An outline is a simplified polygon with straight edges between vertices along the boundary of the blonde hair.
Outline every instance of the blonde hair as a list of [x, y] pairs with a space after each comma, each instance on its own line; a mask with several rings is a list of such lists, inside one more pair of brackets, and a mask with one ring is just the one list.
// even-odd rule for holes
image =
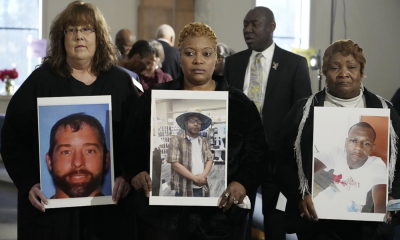
[[213, 43], [213, 47], [216, 53], [217, 42], [217, 38], [213, 30], [207, 25], [203, 23], [193, 22], [192, 23], [186, 24], [180, 32], [179, 37], [178, 47], [179, 51], [181, 51], [183, 46], [182, 46], [184, 41], [189, 37], [199, 37], [204, 36], [210, 39]]
[[66, 9], [61, 12], [53, 21], [50, 29], [49, 40], [49, 45], [46, 56], [43, 60], [43, 63], [48, 63], [55, 74], [61, 77], [65, 78], [71, 75], [73, 69], [66, 63], [66, 51], [64, 45], [65, 36], [64, 31], [67, 27], [72, 26], [84, 25], [88, 24], [92, 27], [94, 27], [94, 34], [96, 34], [96, 50], [92, 60], [91, 73], [98, 76], [101, 72], [107, 71], [118, 62], [118, 57], [119, 53], [116, 47], [111, 40], [109, 28], [102, 14], [97, 7], [89, 3], [85, 3], [80, 1], [74, 1], [68, 5]]

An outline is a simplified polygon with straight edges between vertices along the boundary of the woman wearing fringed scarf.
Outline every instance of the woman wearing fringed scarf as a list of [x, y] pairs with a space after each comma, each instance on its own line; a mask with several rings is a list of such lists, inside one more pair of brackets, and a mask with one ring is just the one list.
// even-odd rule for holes
[[[400, 170], [393, 171], [399, 168], [397, 151], [399, 143], [397, 137], [400, 131], [400, 119], [390, 102], [368, 91], [363, 85], [361, 80], [364, 76], [364, 69], [366, 62], [363, 51], [353, 40], [340, 40], [335, 42], [326, 49], [323, 59], [322, 71], [326, 78], [326, 85], [323, 90], [309, 97], [298, 101], [287, 116], [280, 130], [279, 148], [274, 152], [283, 159], [276, 170], [282, 177], [281, 185], [287, 190], [282, 192], [288, 199], [285, 214], [286, 232], [296, 232], [299, 239], [391, 239], [393, 227], [382, 222], [353, 221], [318, 219], [318, 214], [315, 210], [312, 198], [310, 194], [313, 164], [313, 140], [314, 106], [325, 107], [368, 108], [390, 108], [391, 129], [390, 134], [390, 156], [388, 166], [389, 170], [388, 199], [400, 199]], [[386, 214], [389, 223], [392, 217], [390, 213]]]

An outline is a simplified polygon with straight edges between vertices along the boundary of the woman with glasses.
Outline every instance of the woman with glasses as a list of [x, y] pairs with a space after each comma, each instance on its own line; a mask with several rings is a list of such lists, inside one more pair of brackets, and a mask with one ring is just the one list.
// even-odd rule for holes
[[[2, 131], [2, 155], [6, 169], [18, 189], [18, 239], [122, 239], [119, 231], [127, 228], [118, 228], [124, 218], [118, 214], [122, 212], [124, 201], [119, 201], [129, 194], [130, 186], [121, 176], [119, 163], [122, 153], [120, 148], [122, 132], [124, 130], [131, 106], [139, 96], [129, 75], [115, 66], [118, 60], [116, 47], [112, 44], [108, 27], [101, 12], [91, 4], [76, 1], [69, 4], [66, 9], [55, 18], [51, 25], [47, 55], [40, 66], [28, 77], [12, 98], [7, 109], [5, 121]], [[119, 205], [51, 209], [45, 210], [43, 203], [47, 205], [47, 200], [41, 190], [40, 182], [37, 113], [37, 97], [91, 96], [92, 95], [111, 95], [112, 103], [112, 121], [114, 152], [114, 170], [115, 182], [112, 198]]]

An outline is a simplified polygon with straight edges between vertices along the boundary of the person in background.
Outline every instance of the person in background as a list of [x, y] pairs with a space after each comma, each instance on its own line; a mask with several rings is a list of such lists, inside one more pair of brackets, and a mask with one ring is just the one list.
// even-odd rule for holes
[[214, 70], [214, 74], [223, 76], [225, 61], [226, 57], [230, 56], [231, 54], [231, 52], [227, 45], [223, 43], [218, 43], [217, 46], [217, 62]]
[[146, 65], [146, 68], [139, 74], [140, 82], [142, 85], [145, 91], [149, 89], [150, 87], [156, 83], [160, 83], [172, 81], [172, 77], [168, 74], [163, 72], [161, 68], [163, 60], [164, 60], [164, 52], [162, 46], [158, 41], [152, 40], [153, 41], [149, 41], [150, 46], [154, 48], [155, 52], [155, 60], [152, 64]]
[[165, 59], [165, 56], [164, 51], [162, 45], [158, 41], [154, 40], [149, 40], [150, 45], [155, 49], [156, 53], [156, 68], [162, 68], [162, 64]]
[[[267, 140], [271, 148], [274, 148], [277, 141], [277, 131], [286, 115], [297, 101], [312, 94], [310, 78], [307, 60], [305, 58], [282, 49], [273, 41], [273, 35], [276, 25], [273, 12], [269, 9], [265, 7], [256, 7], [248, 12], [243, 21], [243, 35], [248, 49], [232, 55], [226, 58], [224, 73], [229, 85], [243, 91], [249, 98], [255, 102], [261, 115], [265, 128]], [[266, 239], [279, 239], [284, 240], [286, 235], [283, 229], [283, 223], [284, 213], [276, 209], [279, 194], [281, 191], [278, 187], [274, 173], [275, 165], [281, 160], [274, 158], [269, 167], [264, 171], [272, 171], [270, 175], [273, 179], [265, 179], [261, 185], [262, 195], [262, 209], [264, 217], [264, 230]]]
[[174, 29], [170, 26], [166, 24], [163, 24], [157, 28], [155, 36], [155, 39], [162, 44], [164, 51], [165, 56], [165, 60], [161, 63], [163, 64], [162, 71], [171, 75], [173, 79], [175, 79], [179, 76], [180, 72], [179, 53], [178, 49], [174, 48], [175, 40], [175, 33]]
[[123, 67], [128, 69], [133, 72], [138, 73], [139, 79], [144, 91], [148, 90], [154, 83], [161, 82], [166, 82], [172, 80], [172, 78], [170, 75], [166, 74], [160, 69], [159, 69], [157, 64], [158, 62], [156, 49], [146, 40], [138, 40], [133, 46], [126, 59], [121, 62]]
[[122, 60], [126, 58], [130, 50], [135, 42], [136, 38], [132, 32], [130, 30], [126, 29], [122, 29], [117, 32], [115, 40], [115, 44], [120, 52], [121, 54], [120, 60]]
[[154, 65], [156, 61], [156, 56], [155, 49], [150, 45], [148, 41], [144, 40], [138, 40], [132, 47], [129, 53], [128, 54], [127, 58], [122, 61], [118, 62], [120, 66], [125, 68], [138, 74], [139, 74], [143, 71], [148, 67]]
[[[132, 109], [125, 135], [125, 148], [128, 153], [124, 163], [125, 179], [139, 192], [136, 196], [139, 234], [139, 239], [156, 239], [160, 240], [171, 239], [177, 240], [198, 239], [242, 240], [244, 236], [244, 229], [249, 210], [237, 206], [247, 196], [255, 193], [263, 174], [263, 166], [267, 160], [268, 148], [261, 119], [255, 105], [240, 91], [229, 86], [224, 78], [213, 74], [217, 58], [217, 39], [212, 29], [204, 23], [189, 23], [181, 30], [179, 40], [180, 62], [184, 73], [172, 81], [154, 85], [151, 90], [144, 93]], [[228, 119], [229, 125], [227, 134], [229, 145], [227, 157], [227, 187], [222, 194], [219, 206], [211, 207], [188, 206], [184, 207], [172, 206], [149, 206], [148, 198], [152, 189], [152, 182], [149, 175], [150, 165], [150, 144], [151, 100], [152, 90], [161, 90], [202, 91], [229, 91], [229, 97]]]
[[116, 37], [115, 42], [120, 54], [119, 55], [118, 60], [119, 58], [119, 66], [117, 66], [129, 74], [132, 78], [138, 82], [140, 82], [139, 77], [136, 73], [131, 71], [126, 68], [123, 67], [123, 65], [122, 61], [127, 58], [127, 56], [134, 43], [136, 39], [136, 38], [130, 30], [126, 29], [121, 29], [116, 35]]
[[[400, 164], [398, 164], [399, 154], [393, 153], [395, 148], [399, 149], [400, 145], [397, 137], [400, 133], [400, 120], [397, 113], [389, 102], [367, 90], [362, 83], [366, 61], [362, 48], [352, 40], [338, 40], [330, 45], [324, 53], [322, 71], [326, 78], [325, 88], [314, 95], [298, 101], [288, 114], [279, 131], [279, 145], [275, 153], [283, 160], [276, 167], [276, 172], [281, 176], [279, 182], [282, 187], [284, 195], [288, 198], [285, 214], [285, 223], [286, 227], [297, 233], [298, 239], [392, 239], [392, 226], [383, 223], [375, 222], [318, 219], [318, 214], [315, 210], [312, 198], [310, 194], [313, 164], [313, 133], [314, 107], [372, 108], [383, 108], [390, 109], [390, 118], [393, 131], [390, 131], [390, 152], [388, 161], [389, 177], [388, 185], [389, 199], [400, 199]], [[386, 213], [389, 223], [392, 217], [390, 213]], [[375, 191], [386, 191], [386, 188], [380, 187]]]
[[[127, 226], [134, 224], [133, 214], [125, 213], [126, 196], [130, 193], [130, 185], [121, 176], [120, 160], [124, 154], [121, 149], [122, 139], [122, 133], [125, 128], [131, 106], [138, 98], [138, 94], [129, 75], [116, 67], [117, 57], [116, 47], [112, 44], [109, 29], [101, 12], [93, 4], [73, 1], [53, 20], [50, 31], [48, 52], [42, 63], [25, 81], [11, 99], [7, 109], [4, 125], [1, 135], [2, 141], [1, 152], [5, 167], [9, 175], [18, 189], [18, 239], [64, 240], [71, 239], [115, 239], [132, 238], [133, 231]], [[49, 209], [45, 210], [47, 200], [41, 190], [39, 164], [39, 151], [37, 113], [37, 97], [95, 96], [96, 95], [110, 95], [112, 102], [112, 120], [114, 151], [114, 185], [112, 197], [117, 205]]]

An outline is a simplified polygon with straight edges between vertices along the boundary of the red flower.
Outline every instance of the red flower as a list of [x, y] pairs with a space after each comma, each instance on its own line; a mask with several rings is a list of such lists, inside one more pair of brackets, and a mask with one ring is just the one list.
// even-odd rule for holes
[[15, 68], [11, 70], [5, 69], [0, 71], [0, 80], [4, 82], [5, 79], [9, 79], [12, 80], [17, 78], [18, 77], [18, 73]]

